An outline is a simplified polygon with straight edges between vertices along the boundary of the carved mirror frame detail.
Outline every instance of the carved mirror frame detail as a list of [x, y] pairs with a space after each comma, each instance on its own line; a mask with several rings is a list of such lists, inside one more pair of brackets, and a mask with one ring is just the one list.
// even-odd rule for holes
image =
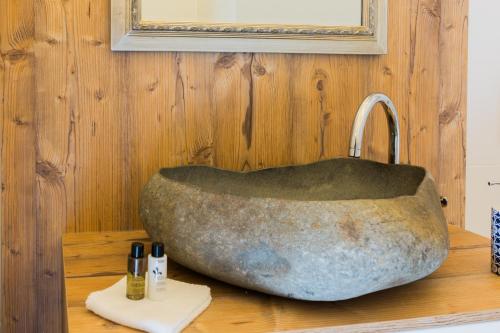
[[387, 54], [387, 0], [363, 0], [362, 11], [362, 26], [338, 26], [333, 27], [306, 25], [301, 26], [293, 25], [247, 25], [225, 24], [206, 24], [147, 22], [141, 20], [141, 0], [111, 0], [111, 48], [115, 51], [187, 51], [210, 52], [253, 52], [298, 53], [351, 54]]

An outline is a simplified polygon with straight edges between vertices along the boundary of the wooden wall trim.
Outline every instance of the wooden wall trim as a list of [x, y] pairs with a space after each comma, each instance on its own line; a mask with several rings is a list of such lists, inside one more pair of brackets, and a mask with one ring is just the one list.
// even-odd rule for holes
[[[301, 164], [347, 155], [351, 125], [357, 108], [365, 96], [376, 91], [388, 94], [398, 108], [403, 136], [401, 162], [422, 165], [432, 172], [442, 194], [450, 198], [450, 206], [444, 210], [449, 222], [463, 227], [464, 215], [467, 20], [468, 4], [466, 0], [433, 0], [389, 1], [389, 53], [383, 56], [259, 54], [233, 53], [111, 53], [110, 48], [109, 23], [110, 1], [35, 1], [0, 1], [0, 173], [2, 188], [0, 195], [0, 229], [2, 240], [1, 279], [1, 306], [2, 332], [58, 332], [63, 329], [62, 302], [61, 236], [63, 232], [126, 230], [141, 228], [138, 212], [139, 193], [148, 178], [162, 166], [201, 164], [242, 171], [282, 165]], [[388, 157], [388, 129], [383, 112], [376, 112], [369, 117], [362, 157], [386, 162]]]

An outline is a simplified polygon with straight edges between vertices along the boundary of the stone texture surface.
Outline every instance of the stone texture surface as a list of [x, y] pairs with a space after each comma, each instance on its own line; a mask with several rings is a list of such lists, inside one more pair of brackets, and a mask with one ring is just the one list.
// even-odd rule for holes
[[443, 263], [448, 253], [448, 239], [447, 228], [434, 182], [424, 169], [410, 166], [381, 164], [369, 161], [350, 159], [336, 159], [310, 165], [266, 170], [248, 173], [237, 173], [205, 167], [184, 167], [160, 170], [144, 188], [141, 199], [141, 215], [146, 229], [153, 239], [163, 241], [170, 258], [198, 272], [235, 285], [275, 295], [305, 300], [330, 301], [348, 299], [376, 291], [409, 283], [429, 275]]

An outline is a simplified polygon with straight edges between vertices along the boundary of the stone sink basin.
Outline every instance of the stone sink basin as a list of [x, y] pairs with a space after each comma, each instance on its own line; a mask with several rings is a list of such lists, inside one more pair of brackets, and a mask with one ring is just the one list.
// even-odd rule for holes
[[448, 236], [446, 223], [432, 177], [422, 168], [403, 165], [389, 165], [358, 159], [336, 159], [309, 165], [271, 169], [247, 173], [236, 173], [202, 166], [165, 169], [153, 176], [142, 192], [141, 203], [141, 214], [146, 230], [153, 239], [165, 242], [167, 255], [177, 262], [195, 271], [237, 286], [275, 295], [304, 300], [331, 301], [347, 299], [416, 281], [434, 272], [446, 259], [448, 252]]

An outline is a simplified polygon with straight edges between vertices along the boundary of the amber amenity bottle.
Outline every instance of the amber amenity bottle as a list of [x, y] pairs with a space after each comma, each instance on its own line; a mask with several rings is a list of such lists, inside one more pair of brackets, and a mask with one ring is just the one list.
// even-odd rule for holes
[[128, 299], [135, 300], [140, 300], [144, 298], [145, 294], [145, 280], [146, 264], [144, 256], [144, 243], [134, 242], [131, 247], [131, 252], [128, 258], [127, 286], [126, 295]]

